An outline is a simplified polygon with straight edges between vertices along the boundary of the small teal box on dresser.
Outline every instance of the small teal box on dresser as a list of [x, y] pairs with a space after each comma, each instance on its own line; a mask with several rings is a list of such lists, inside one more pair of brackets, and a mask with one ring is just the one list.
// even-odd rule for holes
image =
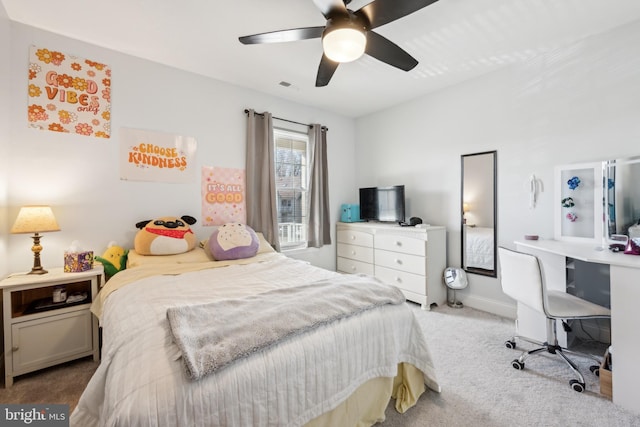
[[360, 213], [360, 209], [359, 205], [355, 204], [342, 204], [341, 209], [341, 222], [349, 223], [352, 222], [361, 222]]

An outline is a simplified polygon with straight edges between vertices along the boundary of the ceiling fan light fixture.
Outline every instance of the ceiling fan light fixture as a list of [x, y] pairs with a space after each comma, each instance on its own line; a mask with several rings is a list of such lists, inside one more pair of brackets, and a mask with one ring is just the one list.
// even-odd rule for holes
[[326, 56], [333, 61], [341, 63], [354, 61], [359, 58], [364, 54], [366, 46], [366, 37], [364, 32], [358, 29], [350, 27], [336, 28], [326, 32], [322, 38], [323, 50]]
[[352, 0], [312, 0], [326, 19], [326, 25], [274, 31], [239, 37], [239, 41], [244, 44], [258, 44], [322, 38], [323, 52], [316, 76], [315, 87], [327, 86], [340, 63], [354, 61], [366, 53], [377, 60], [404, 71], [409, 71], [417, 65], [418, 61], [403, 49], [373, 30], [402, 18], [438, 1], [434, 0], [369, 0], [367, 4], [354, 11], [347, 7]]

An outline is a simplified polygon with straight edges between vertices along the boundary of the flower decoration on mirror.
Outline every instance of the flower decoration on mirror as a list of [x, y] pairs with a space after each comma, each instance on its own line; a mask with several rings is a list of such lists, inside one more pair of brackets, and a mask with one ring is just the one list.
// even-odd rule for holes
[[569, 189], [574, 190], [579, 186], [581, 181], [580, 180], [577, 176], [573, 176], [575, 177], [570, 178], [567, 182]]
[[571, 212], [567, 213], [566, 217], [569, 221], [574, 222], [578, 219], [578, 217], [574, 212]]
[[615, 185], [615, 183], [613, 179], [609, 178], [608, 179], [608, 189], [613, 189]]
[[574, 207], [575, 205], [575, 204], [574, 200], [570, 197], [565, 197], [567, 198], [562, 199], [562, 206], [566, 208]]

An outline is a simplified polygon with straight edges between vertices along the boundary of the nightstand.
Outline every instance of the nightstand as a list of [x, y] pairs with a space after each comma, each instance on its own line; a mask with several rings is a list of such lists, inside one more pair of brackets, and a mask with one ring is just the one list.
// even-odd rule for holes
[[[0, 282], [2, 293], [2, 315], [4, 335], [5, 387], [11, 387], [16, 376], [93, 354], [93, 361], [99, 361], [99, 346], [98, 321], [90, 311], [90, 307], [104, 281], [103, 266], [97, 265], [91, 270], [83, 272], [65, 273], [62, 268], [50, 269], [48, 274], [36, 275], [23, 273], [13, 274]], [[73, 302], [53, 303], [52, 298], [55, 287], [64, 287], [68, 298], [73, 295], [79, 298], [86, 294], [86, 298]]]

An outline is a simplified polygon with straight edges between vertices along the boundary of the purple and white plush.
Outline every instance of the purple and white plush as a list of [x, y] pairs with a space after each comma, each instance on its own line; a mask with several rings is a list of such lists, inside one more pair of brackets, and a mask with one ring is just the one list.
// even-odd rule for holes
[[259, 247], [259, 240], [257, 235], [253, 229], [245, 224], [237, 223], [226, 223], [213, 232], [208, 242], [210, 251], [215, 260], [232, 260], [252, 257], [257, 254]]

